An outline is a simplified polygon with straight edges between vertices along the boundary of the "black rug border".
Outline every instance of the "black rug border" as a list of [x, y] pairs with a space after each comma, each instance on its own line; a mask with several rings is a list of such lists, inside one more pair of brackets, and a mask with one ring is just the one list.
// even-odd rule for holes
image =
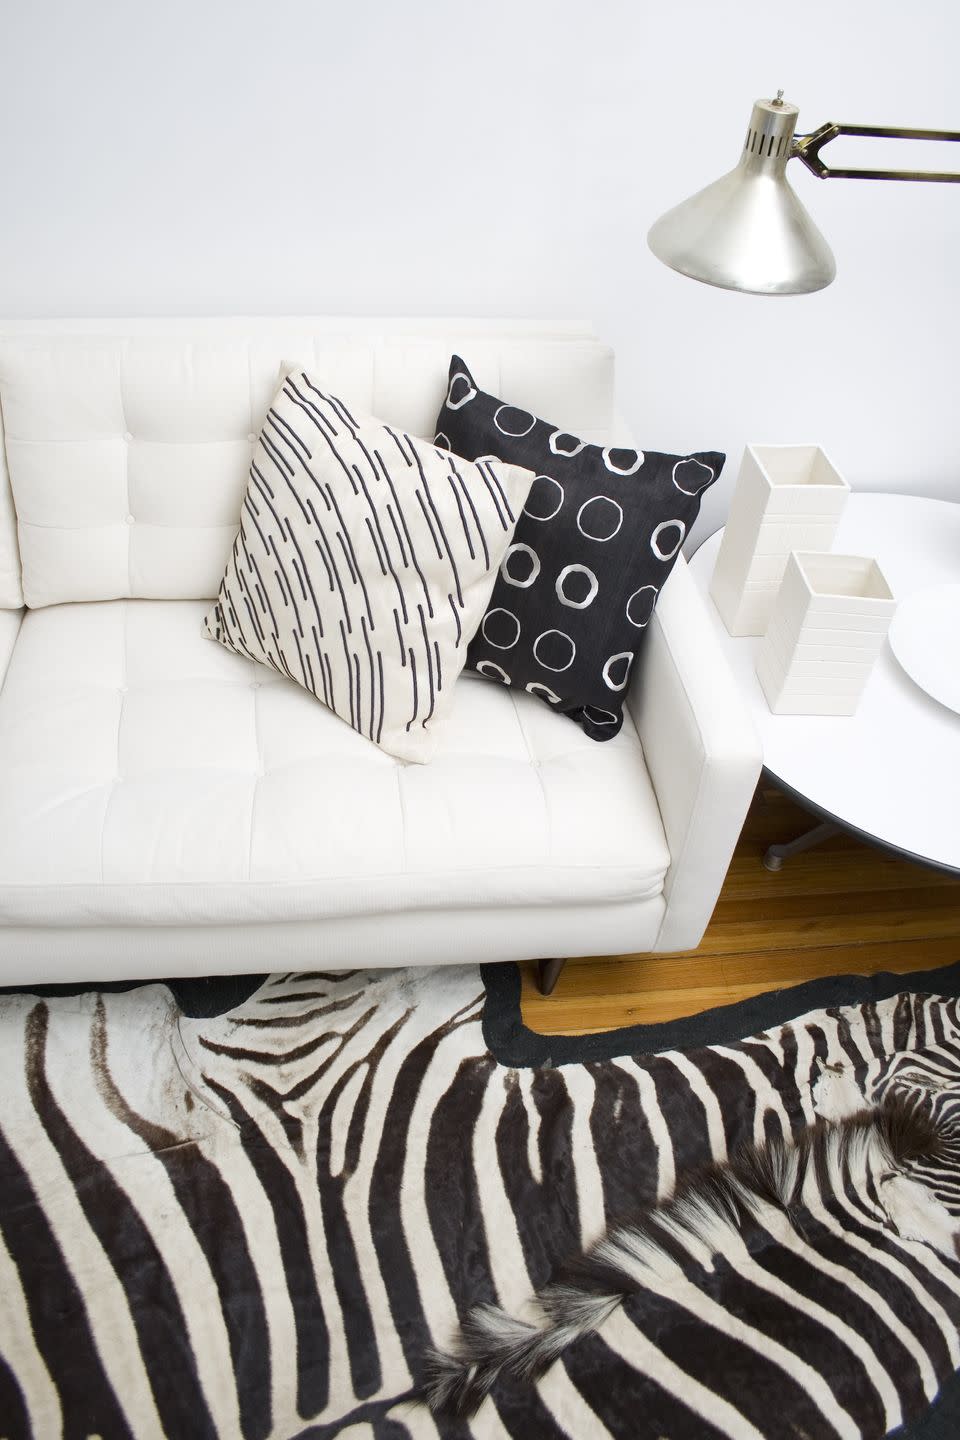
[[124, 993], [154, 985], [165, 986], [172, 994], [182, 1015], [187, 1018], [208, 1019], [220, 1017], [244, 1003], [267, 979], [270, 972], [252, 974], [164, 978], [156, 977], [109, 981], [48, 982], [0, 987], [0, 998], [6, 995], [28, 995], [41, 999], [71, 998], [93, 993]]
[[576, 1036], [546, 1035], [528, 1028], [521, 1015], [521, 974], [517, 964], [481, 965], [481, 974], [486, 991], [483, 1024], [484, 1040], [497, 1062], [510, 1068], [533, 1068], [584, 1063], [672, 1050], [688, 1051], [712, 1045], [737, 1043], [798, 1018], [811, 1011], [887, 999], [901, 993], [930, 993], [960, 998], [960, 959], [945, 966], [901, 974], [883, 971], [870, 976], [847, 974], [808, 981], [796, 986], [772, 990], [747, 999], [667, 1022], [635, 1025]]

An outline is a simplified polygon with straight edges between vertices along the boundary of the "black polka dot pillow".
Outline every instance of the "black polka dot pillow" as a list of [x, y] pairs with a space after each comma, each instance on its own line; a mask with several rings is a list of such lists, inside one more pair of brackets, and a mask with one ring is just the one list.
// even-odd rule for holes
[[480, 391], [463, 360], [452, 357], [447, 395], [437, 420], [435, 443], [471, 461], [490, 456], [534, 471], [536, 476], [512, 541], [504, 555], [488, 608], [468, 650], [468, 665], [486, 676], [527, 691], [576, 720], [593, 739], [610, 739], [622, 726], [622, 706], [635, 658], [658, 597], [698, 511], [703, 492], [718, 478], [726, 456], [715, 451], [682, 456], [588, 444], [526, 411]]

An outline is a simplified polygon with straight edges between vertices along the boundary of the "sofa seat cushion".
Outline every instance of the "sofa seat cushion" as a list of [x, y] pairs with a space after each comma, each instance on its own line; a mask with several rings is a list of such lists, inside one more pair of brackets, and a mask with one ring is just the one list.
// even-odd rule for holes
[[535, 699], [479, 677], [463, 677], [432, 764], [407, 766], [378, 750], [294, 683], [201, 638], [205, 601], [118, 601], [56, 606], [26, 613], [0, 696], [0, 924], [66, 926], [254, 923], [310, 920], [394, 911], [399, 907], [447, 908], [635, 900], [659, 895], [670, 856], [635, 728], [629, 720], [615, 741], [600, 747]]

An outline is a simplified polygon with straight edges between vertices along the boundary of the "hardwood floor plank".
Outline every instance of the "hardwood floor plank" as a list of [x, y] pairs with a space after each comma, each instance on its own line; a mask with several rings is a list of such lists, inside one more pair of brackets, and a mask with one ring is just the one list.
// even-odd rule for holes
[[949, 938], [905, 949], [891, 944], [837, 946], [820, 951], [800, 950], [736, 958], [704, 956], [697, 963], [696, 977], [685, 983], [665, 970], [656, 975], [649, 973], [647, 957], [569, 963], [553, 995], [547, 999], [536, 993], [533, 967], [525, 967], [522, 1007], [526, 1024], [541, 1033], [578, 1034], [642, 1023], [660, 1023], [768, 991], [791, 987], [805, 981], [843, 973], [867, 975], [887, 971], [898, 973], [930, 969], [960, 960], [960, 940]]
[[[821, 851], [811, 852], [802, 867], [788, 861], [780, 872], [769, 872], [762, 864], [763, 846], [758, 845], [754, 853], [734, 857], [723, 889], [726, 900], [762, 901], [775, 897], [798, 896], [814, 893], [822, 895], [843, 894], [853, 886], [861, 893], [881, 892], [904, 884], [903, 862], [876, 852], [842, 850], [827, 852], [825, 845]], [[912, 892], [956, 888], [956, 878], [936, 870], [914, 866], [916, 874], [910, 877], [909, 888]]]
[[754, 986], [728, 987], [723, 985], [682, 992], [661, 991], [647, 998], [635, 994], [626, 1002], [623, 997], [592, 997], [569, 1012], [567, 1023], [552, 1019], [548, 1030], [543, 1024], [529, 1026], [545, 1034], [569, 1035], [595, 1033], [637, 1024], [655, 1024], [722, 1006], [760, 992]]
[[882, 972], [905, 973], [930, 969], [960, 961], [960, 939], [952, 936], [907, 946], [884, 942], [833, 947], [823, 950], [784, 951], [757, 956], [723, 957], [720, 966], [724, 979], [734, 986], [760, 979], [766, 983], [766, 988], [774, 988], [841, 973], [868, 975]]
[[960, 935], [960, 897], [941, 890], [924, 892], [922, 904], [918, 904], [913, 891], [885, 891], [881, 897], [855, 892], [842, 896], [793, 896], [749, 904], [719, 901], [706, 941], [709, 954], [739, 954], [745, 951], [842, 945], [851, 941], [896, 940], [903, 942]]
[[526, 1024], [542, 1033], [577, 1034], [639, 1023], [657, 1023], [812, 979], [839, 973], [909, 972], [960, 961], [960, 879], [904, 861], [844, 835], [786, 862], [782, 872], [768, 873], [759, 861], [767, 845], [800, 834], [814, 822], [798, 805], [767, 786], [756, 796], [707, 933], [696, 951], [677, 954], [585, 958], [569, 961], [551, 998], [539, 996], [531, 967], [524, 967], [522, 1009]]
[[[642, 984], [647, 990], [667, 987], [680, 989], [694, 987], [703, 982], [705, 970], [703, 957], [698, 955], [673, 954], [588, 958], [567, 961], [554, 994], [610, 994], [621, 990], [625, 981], [631, 984]], [[533, 966], [526, 967], [525, 974], [533, 985]]]

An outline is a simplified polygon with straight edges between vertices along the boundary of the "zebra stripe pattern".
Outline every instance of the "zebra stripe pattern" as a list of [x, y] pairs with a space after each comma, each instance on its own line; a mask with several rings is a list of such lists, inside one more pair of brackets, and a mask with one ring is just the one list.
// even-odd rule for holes
[[[185, 1018], [164, 986], [66, 999], [0, 996], [0, 1432], [6, 1440], [186, 1436], [208, 1440], [495, 1440], [574, 1436], [684, 1440], [879, 1437], [921, 1413], [960, 1363], [959, 1181], [960, 1015], [956, 999], [912, 994], [809, 1015], [736, 1044], [519, 1070], [500, 1063], [483, 1042], [483, 990], [474, 968], [274, 976], [232, 1012], [211, 1021]], [[506, 1366], [470, 1420], [428, 1410], [429, 1352], [449, 1349], [472, 1313], [513, 1317], [510, 1339], [544, 1318], [534, 1305], [571, 1259], [601, 1243], [610, 1224], [628, 1278], [608, 1310], [566, 1336], [557, 1361], [535, 1380]], [[802, 1153], [806, 1132], [854, 1134], [853, 1114], [878, 1106], [911, 1114], [937, 1142], [914, 1150], [854, 1141], [780, 1176], [792, 1204], [724, 1210], [701, 1202], [689, 1178], [744, 1151]], [[624, 1248], [616, 1217], [658, 1214], [656, 1241]]]
[[[877, 1180], [882, 1188], [894, 1178], [913, 1187], [908, 1166], [946, 1161], [945, 1140], [929, 1115], [910, 1098], [898, 1096], [884, 1106], [863, 1110], [841, 1121], [823, 1121], [803, 1131], [792, 1144], [771, 1136], [762, 1145], [741, 1147], [722, 1165], [713, 1164], [680, 1178], [671, 1200], [613, 1228], [590, 1252], [537, 1296], [543, 1319], [525, 1322], [495, 1307], [481, 1306], [471, 1313], [452, 1354], [432, 1353], [427, 1395], [434, 1411], [470, 1416], [505, 1372], [527, 1381], [539, 1378], [577, 1341], [601, 1328], [631, 1296], [672, 1296], [702, 1279], [701, 1270], [715, 1271], [716, 1257], [749, 1249], [752, 1231], [766, 1250], [773, 1235], [782, 1246], [785, 1232], [791, 1235], [795, 1248], [806, 1242], [816, 1249], [815, 1233], [808, 1222], [811, 1195], [819, 1206], [847, 1191], [861, 1195]], [[956, 1255], [951, 1221], [917, 1238], [947, 1239], [946, 1253]], [[779, 1342], [766, 1334], [766, 1349], [772, 1352]]]
[[288, 375], [268, 413], [254, 453], [238, 532], [216, 602], [205, 622], [204, 633], [242, 655], [267, 664], [308, 690], [364, 736], [399, 758], [425, 762], [434, 749], [434, 733], [465, 659], [465, 645], [481, 620], [503, 555], [534, 477], [528, 471], [491, 461], [467, 462], [376, 420], [355, 417], [341, 400], [322, 391], [306, 372]]

